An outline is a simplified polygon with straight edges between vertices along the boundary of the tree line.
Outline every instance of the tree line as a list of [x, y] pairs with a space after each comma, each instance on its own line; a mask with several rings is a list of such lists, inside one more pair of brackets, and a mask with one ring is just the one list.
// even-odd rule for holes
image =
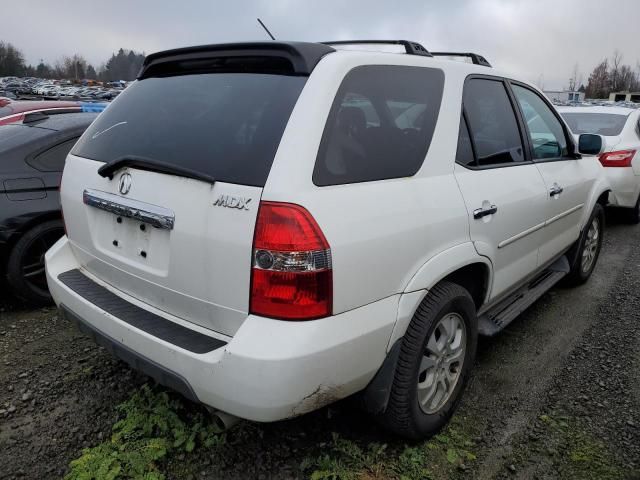
[[129, 81], [134, 79], [141, 67], [145, 57], [144, 53], [137, 52], [120, 48], [118, 52], [113, 54], [108, 60], [97, 68], [87, 62], [83, 56], [77, 53], [71, 56], [64, 56], [60, 58], [52, 65], [42, 61], [36, 66], [26, 64], [23, 53], [11, 43], [0, 41], [0, 77], [7, 76], [30, 76], [51, 79], [88, 79], [106, 81], [113, 81], [122, 80]]
[[640, 91], [640, 62], [636, 62], [635, 67], [624, 63], [622, 54], [616, 50], [610, 58], [606, 58], [599, 63], [589, 75], [586, 87], [582, 81], [582, 75], [579, 71], [578, 65], [574, 66], [571, 77], [568, 84], [568, 91], [581, 91], [585, 92], [585, 97], [592, 99], [608, 99], [612, 92], [635, 92]]

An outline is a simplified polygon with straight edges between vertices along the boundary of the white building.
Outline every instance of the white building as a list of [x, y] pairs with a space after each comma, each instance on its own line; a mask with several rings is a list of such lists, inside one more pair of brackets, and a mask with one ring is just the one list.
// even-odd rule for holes
[[585, 98], [584, 92], [563, 90], [564, 91], [544, 91], [544, 93], [549, 99], [553, 101], [564, 102], [582, 102]]
[[614, 101], [625, 101], [637, 103], [640, 103], [640, 92], [612, 92], [609, 97], [609, 100]]

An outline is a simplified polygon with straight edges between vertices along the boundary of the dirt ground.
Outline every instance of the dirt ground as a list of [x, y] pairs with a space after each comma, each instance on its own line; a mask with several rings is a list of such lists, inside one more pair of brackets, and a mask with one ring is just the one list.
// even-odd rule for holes
[[[575, 289], [554, 288], [496, 338], [481, 339], [474, 375], [454, 422], [471, 437], [469, 461], [432, 478], [525, 479], [640, 478], [640, 268], [640, 228], [613, 221], [609, 227], [598, 266], [589, 284]], [[54, 308], [32, 309], [18, 304], [0, 291], [0, 479], [46, 479], [63, 477], [69, 470], [69, 461], [79, 457], [82, 449], [99, 444], [109, 437], [118, 416], [116, 408], [147, 380], [110, 356], [60, 318]], [[372, 443], [389, 446], [377, 461], [391, 461], [397, 450], [406, 447], [406, 442], [389, 437], [347, 400], [294, 420], [265, 425], [246, 423], [227, 434], [224, 455], [213, 455], [206, 449], [173, 456], [162, 466], [168, 478], [304, 478], [310, 475], [304, 460], [329, 449], [335, 434], [363, 448]], [[354, 478], [385, 477], [370, 473], [354, 472]]]

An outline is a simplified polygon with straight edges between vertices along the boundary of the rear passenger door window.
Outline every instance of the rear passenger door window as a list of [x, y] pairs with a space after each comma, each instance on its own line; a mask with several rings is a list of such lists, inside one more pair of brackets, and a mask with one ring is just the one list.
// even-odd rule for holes
[[539, 95], [530, 89], [517, 85], [512, 85], [513, 92], [518, 101], [520, 107], [527, 126], [527, 131], [531, 142], [532, 156], [533, 160], [540, 160], [557, 159], [568, 156], [568, 145], [564, 130], [560, 121], [551, 109]]
[[27, 160], [27, 163], [36, 169], [43, 172], [62, 172], [64, 168], [66, 157], [79, 138], [77, 137], [54, 146], [37, 155], [33, 158]]
[[472, 78], [466, 82], [463, 97], [464, 110], [468, 121], [469, 132], [475, 150], [477, 167], [491, 167], [506, 166], [526, 162], [522, 140], [515, 113], [504, 84], [501, 80], [478, 78]]
[[345, 77], [333, 102], [323, 134], [313, 174], [313, 180], [316, 185], [323, 186], [363, 182], [412, 176], [419, 170], [426, 156], [436, 124], [442, 98], [444, 75], [441, 70], [421, 67], [370, 65], [353, 68]]

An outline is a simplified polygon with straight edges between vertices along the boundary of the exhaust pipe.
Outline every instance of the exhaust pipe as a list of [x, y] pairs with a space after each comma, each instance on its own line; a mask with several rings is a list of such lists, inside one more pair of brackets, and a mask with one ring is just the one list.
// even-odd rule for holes
[[221, 431], [225, 431], [230, 429], [242, 420], [241, 418], [234, 416], [222, 411], [209, 407], [207, 408], [212, 416], [215, 424]]

